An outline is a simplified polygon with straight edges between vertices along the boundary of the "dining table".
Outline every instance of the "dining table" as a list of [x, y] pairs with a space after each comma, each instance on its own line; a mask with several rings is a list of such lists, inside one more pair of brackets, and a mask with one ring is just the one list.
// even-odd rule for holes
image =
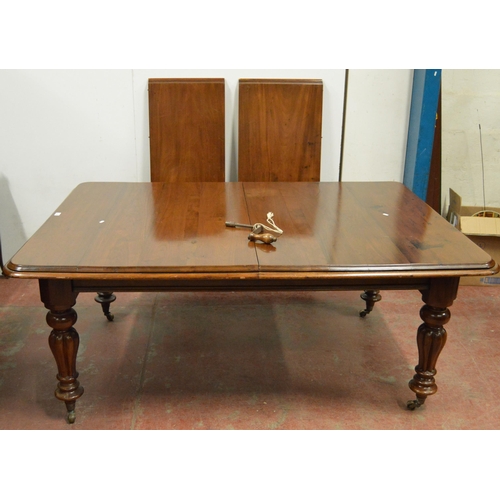
[[[328, 291], [359, 290], [364, 301], [360, 314], [366, 322], [384, 290], [414, 290], [421, 294], [420, 325], [416, 333], [416, 366], [408, 388], [414, 393], [406, 405], [409, 410], [415, 410], [437, 391], [436, 365], [447, 338], [445, 326], [450, 319], [450, 308], [457, 296], [461, 276], [488, 276], [498, 272], [499, 266], [488, 254], [400, 182], [87, 182], [76, 186], [45, 222], [4, 266], [4, 274], [13, 279], [38, 279], [41, 301], [47, 310], [46, 321], [50, 328], [49, 345], [57, 367], [56, 398], [64, 402], [68, 423], [76, 421], [75, 404], [84, 392], [77, 370], [79, 335], [75, 327], [77, 320], [77, 299], [80, 293], [94, 293], [108, 319], [113, 320], [110, 304], [125, 292], [239, 291]], [[106, 321], [98, 314], [95, 321]]]

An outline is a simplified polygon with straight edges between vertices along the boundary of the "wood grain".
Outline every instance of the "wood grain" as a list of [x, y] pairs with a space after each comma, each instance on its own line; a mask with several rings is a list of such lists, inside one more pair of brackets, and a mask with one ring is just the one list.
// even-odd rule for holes
[[226, 230], [225, 221], [231, 218], [244, 222], [248, 220], [242, 185], [233, 183], [84, 183], [77, 187], [55, 213], [48, 220], [12, 260], [11, 265], [16, 270], [40, 270], [69, 273], [108, 273], [113, 276], [119, 273], [204, 272], [242, 272], [256, 270], [257, 266], [253, 244], [248, 244], [246, 232]]
[[[335, 286], [334, 280], [350, 280], [367, 285], [401, 283], [444, 276], [479, 275], [493, 274], [499, 268], [486, 253], [401, 184], [393, 182], [313, 183], [209, 183], [85, 183], [76, 188], [49, 219], [5, 267], [9, 275], [43, 278], [56, 276], [68, 279], [153, 280], [162, 288], [160, 281], [205, 281], [217, 286], [228, 286], [230, 280], [268, 280], [268, 286], [279, 287], [279, 282], [287, 280], [295, 287], [302, 280], [317, 280], [318, 286]], [[274, 212], [274, 221], [285, 231], [275, 244], [268, 245], [248, 241], [249, 229], [225, 228], [225, 221], [231, 220], [246, 224], [265, 223], [268, 211]]]
[[320, 181], [323, 85], [321, 80], [247, 79], [239, 79], [239, 128], [238, 151], [238, 181]]
[[153, 78], [148, 81], [150, 142], [151, 182], [204, 182], [225, 180], [225, 83], [223, 78], [205, 79], [169, 79]]
[[276, 251], [270, 251], [260, 244], [258, 248], [259, 270], [286, 272], [299, 271], [362, 272], [399, 271], [403, 272], [487, 268], [492, 267], [490, 257], [400, 183], [345, 182], [341, 183], [245, 183], [244, 188], [251, 222], [265, 222], [266, 213], [272, 210], [277, 225], [285, 231], [274, 245]]

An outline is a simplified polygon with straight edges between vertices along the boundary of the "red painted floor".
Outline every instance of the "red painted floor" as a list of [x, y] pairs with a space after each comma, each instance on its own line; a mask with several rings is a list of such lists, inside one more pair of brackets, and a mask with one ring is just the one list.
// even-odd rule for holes
[[428, 399], [424, 406], [412, 412], [404, 406], [413, 395], [407, 385], [417, 361], [416, 332], [419, 325], [420, 294], [415, 291], [387, 291], [370, 315], [361, 319], [358, 314], [363, 305], [358, 292], [272, 293], [181, 293], [119, 294], [112, 306], [115, 322], [108, 322], [91, 294], [80, 294], [76, 307], [81, 342], [78, 358], [79, 379], [86, 391], [77, 404], [77, 421], [70, 426], [65, 420], [65, 405], [54, 397], [56, 367], [47, 340], [50, 331], [45, 321], [46, 312], [39, 299], [37, 282], [29, 280], [0, 279], [0, 429], [311, 429], [380, 429], [500, 429], [500, 324], [498, 310], [500, 287], [461, 287], [448, 324], [448, 340], [437, 365], [438, 393]]

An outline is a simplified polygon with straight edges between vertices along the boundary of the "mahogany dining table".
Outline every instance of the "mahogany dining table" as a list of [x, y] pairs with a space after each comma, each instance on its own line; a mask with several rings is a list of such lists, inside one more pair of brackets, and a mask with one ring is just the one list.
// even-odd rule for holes
[[[367, 306], [360, 315], [368, 314], [380, 297], [380, 290], [418, 289], [424, 302], [419, 314], [423, 322], [417, 332], [418, 361], [408, 387], [416, 394], [406, 405], [413, 410], [438, 390], [435, 379], [437, 359], [445, 344], [447, 334], [444, 326], [450, 319], [449, 308], [456, 298], [461, 276], [483, 276], [498, 273], [498, 263], [402, 184], [397, 182], [208, 182], [204, 183], [114, 182], [90, 182], [78, 185], [40, 228], [3, 268], [9, 278], [39, 279], [40, 298], [48, 310], [47, 322], [50, 327], [49, 344], [57, 365], [56, 398], [65, 402], [68, 422], [75, 422], [75, 403], [83, 393], [76, 367], [79, 336], [74, 326], [77, 319], [75, 305], [80, 292], [95, 292], [110, 320], [109, 306], [115, 292], [140, 291], [203, 291], [360, 290]], [[249, 225], [266, 222], [268, 211], [274, 214], [274, 221], [284, 232], [271, 244], [248, 240], [250, 229], [226, 227], [227, 220]]]

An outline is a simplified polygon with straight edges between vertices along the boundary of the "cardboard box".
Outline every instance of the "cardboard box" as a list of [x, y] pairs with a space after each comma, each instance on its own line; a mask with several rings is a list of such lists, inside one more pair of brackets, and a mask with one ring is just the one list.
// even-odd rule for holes
[[[484, 207], [462, 206], [460, 196], [450, 188], [450, 204], [447, 216], [447, 220], [458, 228], [487, 253], [498, 263], [500, 263], [500, 207]], [[492, 276], [464, 277], [460, 279], [460, 285], [489, 286], [500, 286], [500, 273]]]

